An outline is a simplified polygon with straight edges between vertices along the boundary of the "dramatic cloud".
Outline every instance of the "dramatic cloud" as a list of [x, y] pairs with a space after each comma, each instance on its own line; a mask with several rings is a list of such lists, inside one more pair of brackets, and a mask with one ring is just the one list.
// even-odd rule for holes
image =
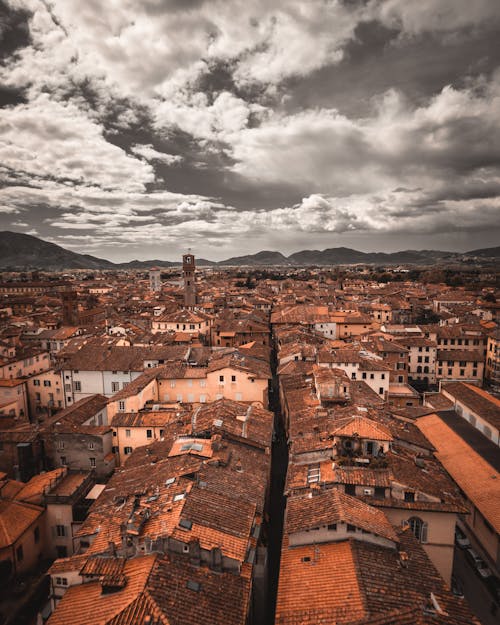
[[426, 0], [416, 3], [399, 0], [236, 0], [116, 0], [112, 4], [95, 0], [0, 0], [11, 12], [0, 20], [6, 42], [0, 54], [0, 96], [5, 95], [0, 124], [0, 226], [32, 231], [72, 248], [122, 259], [127, 252], [142, 257], [154, 252], [175, 258], [180, 244], [212, 258], [281, 245], [283, 251], [326, 244], [386, 246], [389, 236], [400, 249], [429, 238], [433, 245], [473, 247], [494, 244], [499, 234], [500, 160], [500, 55], [494, 46], [500, 26], [500, 4], [492, 0]]

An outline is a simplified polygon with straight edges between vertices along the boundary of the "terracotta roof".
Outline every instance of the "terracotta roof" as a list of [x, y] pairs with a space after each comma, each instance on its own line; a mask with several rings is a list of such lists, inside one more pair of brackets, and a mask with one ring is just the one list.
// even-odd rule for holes
[[15, 497], [16, 500], [40, 504], [42, 503], [43, 495], [53, 487], [67, 472], [67, 468], [59, 468], [54, 470], [39, 474], [32, 477], [17, 494]]
[[193, 433], [209, 432], [213, 434], [224, 432], [226, 436], [246, 441], [250, 444], [255, 444], [263, 448], [271, 446], [273, 427], [273, 412], [242, 402], [238, 402], [227, 399], [221, 399], [209, 404], [202, 405], [192, 413]]
[[289, 534], [333, 523], [344, 522], [392, 541], [397, 542], [397, 537], [392, 526], [383, 512], [355, 498], [345, 494], [336, 489], [328, 489], [319, 493], [290, 498], [287, 504], [285, 526], [285, 531]]
[[10, 546], [44, 513], [44, 509], [38, 506], [27, 503], [16, 501], [9, 501], [5, 500], [0, 502], [0, 550]]
[[126, 585], [112, 593], [104, 593], [100, 580], [91, 581], [81, 585], [71, 586], [58, 604], [56, 611], [51, 615], [48, 621], [48, 625], [86, 625], [89, 621], [89, 615], [92, 615], [92, 623], [96, 625], [108, 624], [128, 607], [145, 589], [150, 574], [156, 559], [155, 555], [132, 558], [126, 562], [123, 571], [126, 578]]
[[363, 439], [367, 439], [387, 441], [392, 441], [393, 437], [389, 429], [386, 427], [372, 420], [362, 416], [353, 416], [346, 419], [336, 427], [334, 426], [330, 432], [335, 436], [352, 436], [356, 434]]
[[447, 393], [452, 396], [455, 400], [462, 403], [475, 413], [486, 420], [493, 426], [500, 430], [500, 400], [494, 397], [482, 389], [470, 384], [459, 382], [451, 382], [447, 383], [443, 382], [441, 388], [442, 392]]
[[417, 425], [436, 448], [436, 455], [445, 468], [467, 497], [495, 529], [496, 533], [500, 533], [500, 474], [485, 460], [479, 455], [437, 415], [433, 414], [419, 419]]
[[351, 543], [347, 541], [339, 543], [301, 546], [290, 549], [285, 536], [282, 549], [275, 623], [279, 625], [340, 625], [365, 617], [367, 613], [358, 578]]

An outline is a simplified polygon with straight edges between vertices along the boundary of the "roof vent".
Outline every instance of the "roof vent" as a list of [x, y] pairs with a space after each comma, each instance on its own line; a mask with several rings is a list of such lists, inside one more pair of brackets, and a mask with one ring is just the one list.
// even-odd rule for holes
[[195, 592], [200, 592], [201, 590], [201, 585], [199, 582], [192, 580], [188, 580], [187, 584], [186, 585], [187, 588]]

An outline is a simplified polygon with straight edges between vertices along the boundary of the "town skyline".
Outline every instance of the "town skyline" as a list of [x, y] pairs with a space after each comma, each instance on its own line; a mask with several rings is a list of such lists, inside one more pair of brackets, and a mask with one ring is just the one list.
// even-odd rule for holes
[[367, 252], [431, 249], [459, 252], [495, 246], [500, 236], [500, 80], [498, 40], [500, 6], [492, 0], [473, 3], [429, 0], [417, 6], [399, 0], [334, 2], [116, 2], [113, 7], [89, 1], [84, 8], [75, 1], [1, 0], [2, 36], [0, 75], [1, 120], [0, 135], [0, 229], [30, 234], [73, 251], [119, 262], [174, 257], [177, 250], [192, 249], [197, 256], [216, 261], [266, 250], [277, 250], [287, 256], [300, 250], [345, 247]]

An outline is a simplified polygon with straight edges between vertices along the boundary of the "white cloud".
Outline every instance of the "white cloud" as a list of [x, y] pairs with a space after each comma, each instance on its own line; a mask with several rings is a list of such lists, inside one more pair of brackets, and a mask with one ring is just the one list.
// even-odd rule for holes
[[3, 110], [0, 125], [0, 160], [4, 166], [33, 177], [51, 177], [69, 180], [77, 184], [101, 186], [111, 188], [119, 188], [131, 192], [144, 190], [146, 184], [154, 180], [154, 172], [150, 165], [129, 156], [120, 148], [109, 143], [104, 139], [101, 126], [92, 121], [71, 102], [58, 102], [53, 100], [46, 94], [40, 94], [37, 98], [25, 104]]
[[137, 144], [131, 147], [131, 151], [135, 154], [143, 158], [147, 161], [153, 161], [155, 160], [160, 161], [168, 165], [171, 165], [182, 162], [183, 157], [179, 155], [174, 155], [166, 153], [160, 152], [154, 149], [152, 145], [147, 145]]
[[426, 32], [454, 31], [465, 27], [476, 26], [500, 18], [500, 4], [494, 0], [420, 0], [416, 2], [405, 0], [374, 0], [370, 5], [367, 12], [377, 18], [387, 26], [401, 28], [403, 32], [412, 35]]

